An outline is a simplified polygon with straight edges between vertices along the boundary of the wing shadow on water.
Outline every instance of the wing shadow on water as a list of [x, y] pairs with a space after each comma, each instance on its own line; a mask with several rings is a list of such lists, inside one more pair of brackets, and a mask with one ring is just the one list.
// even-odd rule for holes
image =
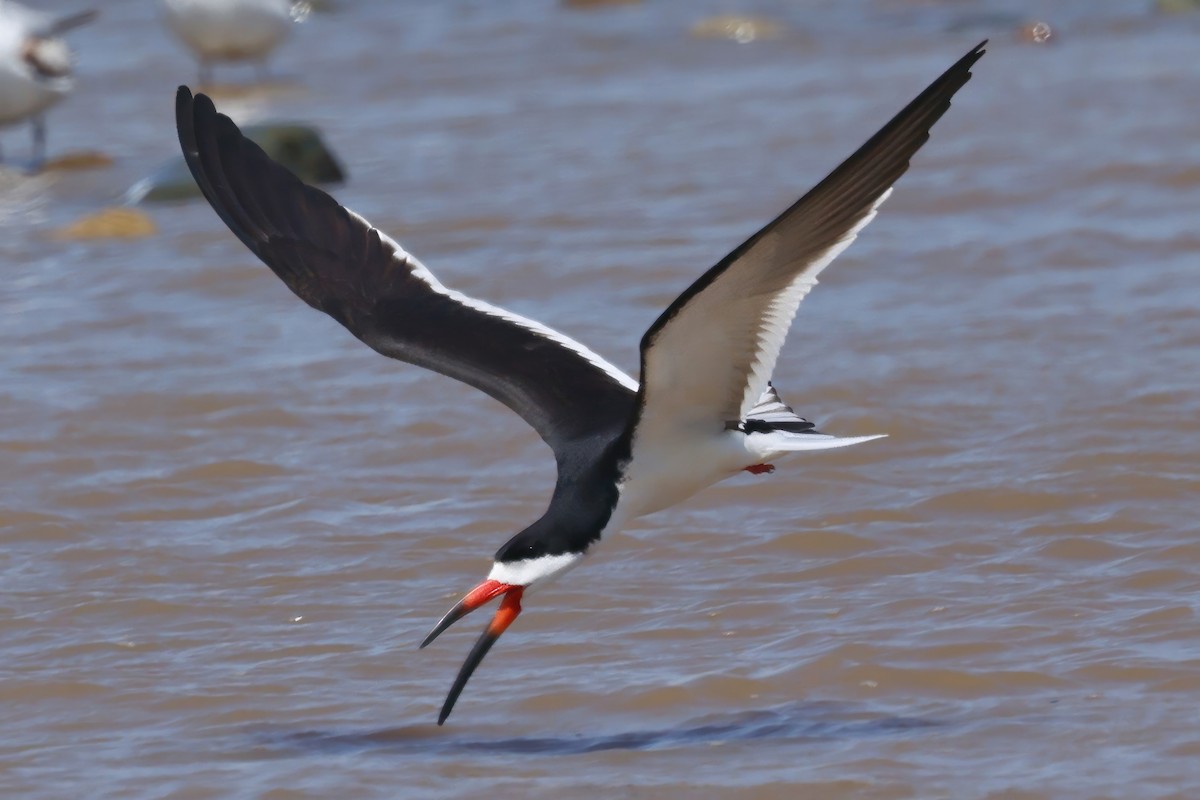
[[675, 727], [604, 734], [584, 734], [555, 737], [523, 737], [491, 738], [456, 733], [430, 724], [391, 728], [364, 732], [345, 732], [258, 727], [250, 732], [258, 745], [281, 756], [304, 753], [341, 753], [357, 751], [379, 751], [403, 755], [514, 754], [572, 755], [611, 750], [647, 751], [687, 747], [702, 744], [745, 741], [818, 742], [903, 734], [945, 725], [945, 721], [881, 714], [839, 703], [815, 702], [794, 704], [779, 708], [707, 716]]

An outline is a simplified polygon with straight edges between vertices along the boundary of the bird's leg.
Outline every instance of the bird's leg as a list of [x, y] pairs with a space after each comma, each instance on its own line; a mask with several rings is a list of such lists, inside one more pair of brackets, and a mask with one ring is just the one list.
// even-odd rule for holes
[[39, 114], [33, 118], [33, 166], [35, 170], [40, 170], [44, 163], [45, 159], [46, 141], [45, 120], [44, 115]]
[[770, 474], [775, 471], [775, 466], [770, 464], [756, 464], [744, 468], [745, 471], [755, 475]]

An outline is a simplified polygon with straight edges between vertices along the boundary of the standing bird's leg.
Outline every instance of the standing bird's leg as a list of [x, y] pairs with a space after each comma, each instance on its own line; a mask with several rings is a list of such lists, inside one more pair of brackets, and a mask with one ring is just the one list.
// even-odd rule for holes
[[45, 118], [43, 114], [39, 114], [32, 119], [33, 133], [33, 166], [35, 170], [40, 170], [45, 163], [46, 142]]

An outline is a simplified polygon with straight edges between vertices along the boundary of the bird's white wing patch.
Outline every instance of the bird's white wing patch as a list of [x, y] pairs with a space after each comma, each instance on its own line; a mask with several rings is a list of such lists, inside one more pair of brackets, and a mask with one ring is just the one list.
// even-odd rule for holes
[[817, 276], [856, 240], [858, 233], [876, 217], [879, 208], [892, 192], [890, 188], [883, 192], [859, 222], [838, 242], [801, 271], [789, 286], [769, 300], [762, 309], [760, 325], [750, 369], [740, 398], [738, 419], [744, 419], [766, 391], [786, 337], [801, 302], [817, 283]]
[[[887, 188], [845, 234], [803, 266], [789, 267], [786, 262], [792, 257], [782, 243], [764, 240], [691, 298], [663, 326], [643, 354], [646, 402], [635, 430], [634, 447], [664, 447], [699, 430], [720, 431], [726, 422], [743, 420], [763, 398], [789, 328], [801, 301], [816, 284], [819, 273], [852, 243], [858, 233], [873, 219], [880, 204], [891, 194]], [[792, 276], [781, 283], [780, 272]]]

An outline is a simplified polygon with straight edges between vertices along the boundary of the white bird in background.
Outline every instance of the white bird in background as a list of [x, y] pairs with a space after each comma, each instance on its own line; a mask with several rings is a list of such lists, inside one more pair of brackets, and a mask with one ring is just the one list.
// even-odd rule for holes
[[33, 128], [33, 162], [40, 165], [45, 159], [45, 110], [64, 98], [74, 88], [71, 74], [72, 55], [61, 34], [93, 20], [98, 12], [91, 10], [57, 18], [12, 2], [0, 1], [0, 128], [32, 118]]
[[293, 22], [303, 18], [307, 5], [291, 0], [163, 0], [167, 23], [171, 30], [197, 57], [200, 67], [200, 83], [210, 85], [212, 81], [212, 67], [215, 62], [253, 61], [257, 63], [261, 76], [268, 56], [289, 35]]

